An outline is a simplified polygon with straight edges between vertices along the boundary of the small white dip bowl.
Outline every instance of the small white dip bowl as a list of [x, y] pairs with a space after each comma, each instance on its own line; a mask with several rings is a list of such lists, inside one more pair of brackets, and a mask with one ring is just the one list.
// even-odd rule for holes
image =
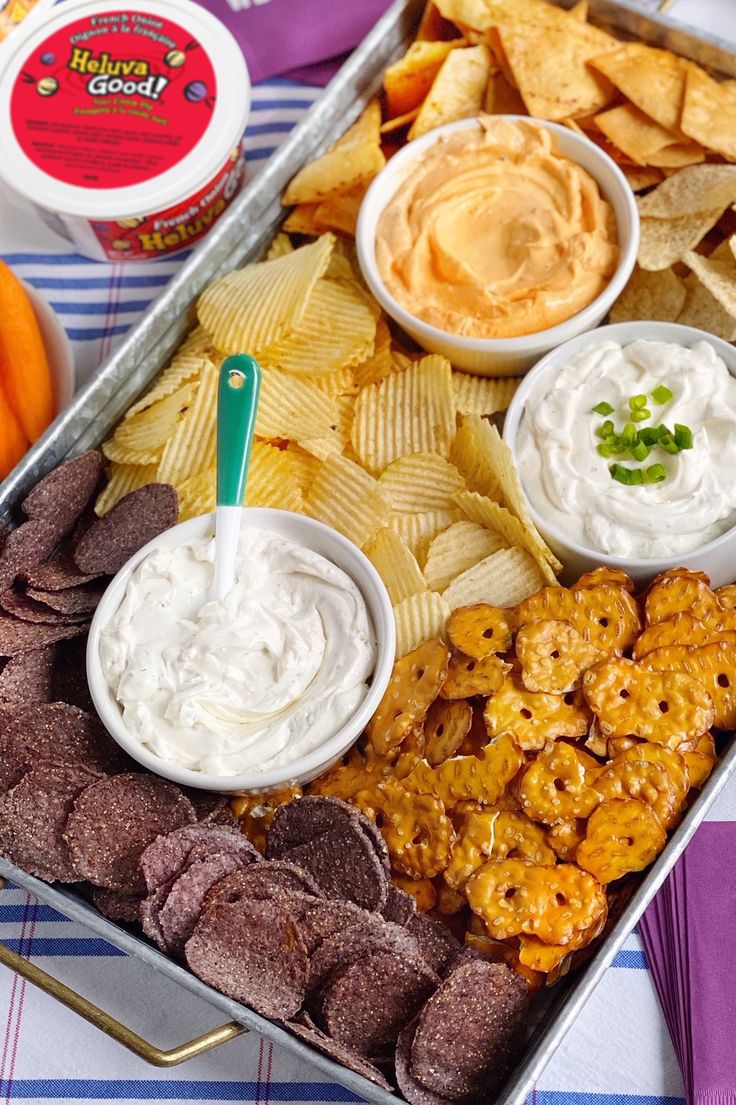
[[[639, 559], [618, 557], [576, 543], [554, 524], [553, 520], [541, 515], [530, 502], [527, 494], [527, 502], [531, 516], [540, 533], [564, 566], [563, 581], [570, 582], [599, 565], [622, 569], [637, 583], [646, 584], [661, 572], [678, 567], [704, 571], [716, 587], [732, 582], [736, 575], [736, 526], [714, 540], [688, 552], [666, 557]], [[736, 348], [707, 332], [674, 323], [650, 321], [638, 321], [613, 324], [579, 335], [546, 355], [526, 376], [515, 393], [506, 415], [503, 436], [512, 453], [516, 455], [517, 436], [530, 395], [543, 377], [553, 378], [556, 372], [582, 351], [606, 341], [612, 341], [624, 346], [639, 340], [657, 341], [690, 347], [700, 341], [708, 342], [726, 365], [732, 376], [736, 377]]]
[[380, 702], [389, 681], [395, 657], [395, 625], [389, 595], [375, 568], [358, 548], [336, 531], [308, 517], [280, 510], [264, 508], [245, 508], [242, 525], [279, 534], [325, 557], [344, 571], [357, 585], [365, 601], [373, 626], [377, 643], [376, 663], [367, 695], [349, 721], [318, 748], [288, 764], [262, 772], [253, 771], [240, 775], [211, 775], [167, 762], [142, 744], [124, 725], [121, 709], [106, 679], [100, 660], [100, 636], [122, 602], [130, 576], [147, 555], [160, 548], [173, 548], [201, 538], [212, 538], [215, 528], [215, 513], [192, 519], [169, 529], [142, 548], [114, 577], [98, 606], [90, 628], [87, 649], [87, 677], [93, 702], [106, 729], [121, 747], [143, 767], [180, 785], [233, 794], [266, 793], [290, 786], [303, 785], [325, 772], [347, 752], [361, 734]]
[[501, 339], [483, 339], [460, 336], [431, 325], [406, 310], [388, 291], [381, 276], [376, 259], [376, 240], [378, 223], [384, 210], [427, 149], [447, 135], [480, 127], [477, 118], [470, 118], [442, 126], [411, 142], [393, 156], [371, 184], [361, 205], [356, 234], [358, 260], [368, 287], [385, 311], [425, 350], [446, 356], [456, 368], [484, 376], [509, 376], [524, 373], [545, 353], [578, 334], [599, 324], [623, 290], [634, 268], [639, 244], [639, 217], [634, 194], [624, 175], [609, 155], [589, 139], [555, 123], [526, 116], [508, 115], [494, 117], [516, 122], [533, 123], [552, 132], [556, 149], [588, 172], [598, 183], [602, 196], [611, 204], [616, 218], [620, 253], [617, 268], [604, 290], [585, 308], [560, 324], [533, 334]]

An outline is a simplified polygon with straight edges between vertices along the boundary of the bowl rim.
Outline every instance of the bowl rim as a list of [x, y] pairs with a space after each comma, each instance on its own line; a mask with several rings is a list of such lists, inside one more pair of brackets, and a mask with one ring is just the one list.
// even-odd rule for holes
[[[610, 323], [579, 334], [546, 353], [524, 376], [507, 409], [502, 437], [510, 450], [518, 472], [516, 453], [517, 437], [530, 392], [544, 373], [559, 368], [566, 357], [575, 355], [588, 346], [607, 340], [616, 340], [616, 335], [643, 327], [648, 332], [620, 339], [619, 343], [628, 345], [637, 340], [667, 341], [671, 344], [691, 345], [698, 341], [706, 341], [712, 344], [734, 378], [736, 378], [736, 348], [717, 336], [695, 327], [659, 320], [631, 320], [618, 323]], [[717, 537], [686, 552], [651, 558], [617, 556], [581, 544], [568, 536], [534, 507], [519, 475], [519, 481], [532, 521], [542, 534], [547, 533], [556, 542], [578, 557], [595, 560], [601, 565], [642, 574], [649, 572], [653, 574], [678, 566], [684, 560], [718, 551], [736, 539], [736, 523]]]
[[[375, 255], [375, 225], [395, 191], [385, 196], [386, 188], [399, 171], [447, 134], [480, 126], [480, 114], [440, 126], [409, 142], [392, 156], [371, 183], [361, 203], [356, 228], [356, 250], [361, 271], [371, 292], [388, 313], [410, 333], [414, 331], [431, 342], [443, 342], [461, 351], [502, 355], [522, 352], [526, 346], [533, 348], [540, 343], [548, 346], [560, 344], [567, 339], [567, 328], [573, 325], [580, 329], [596, 324], [602, 313], [620, 294], [633, 271], [639, 247], [640, 221], [635, 196], [621, 169], [609, 155], [587, 137], [555, 122], [536, 117], [509, 113], [490, 116], [490, 118], [538, 125], [562, 137], [573, 146], [586, 150], [613, 176], [629, 218], [630, 225], [624, 242], [619, 241], [620, 256], [613, 275], [601, 292], [584, 308], [554, 326], [528, 334], [504, 338], [476, 338], [459, 335], [435, 326], [408, 311], [391, 295], [380, 275]], [[616, 219], [620, 239], [624, 231]], [[569, 160], [577, 161], [575, 156], [565, 153]], [[375, 219], [371, 209], [378, 208]]]
[[[359, 587], [373, 624], [377, 645], [376, 660], [368, 692], [357, 709], [340, 729], [314, 750], [280, 767], [260, 772], [252, 771], [236, 775], [212, 775], [166, 761], [141, 743], [124, 725], [119, 707], [105, 678], [99, 656], [101, 633], [119, 606], [131, 575], [144, 558], [162, 545], [182, 544], [214, 530], [215, 512], [200, 515], [169, 528], [141, 548], [111, 580], [96, 610], [90, 626], [86, 654], [87, 678], [93, 702], [103, 724], [114, 740], [137, 762], [154, 773], [184, 786], [226, 793], [267, 793], [288, 785], [296, 778], [314, 778], [350, 749], [377, 709], [390, 680], [396, 653], [396, 632], [392, 606], [384, 583], [375, 567], [360, 549], [335, 529], [307, 516], [274, 508], [244, 507], [251, 524], [267, 529], [269, 522], [296, 528], [302, 533], [312, 534], [339, 548], [345, 559], [358, 566], [370, 585], [368, 592], [347, 567], [343, 569]], [[181, 534], [181, 542], [171, 541], [171, 534]]]
[[[39, 327], [51, 374], [54, 399], [54, 418], [62, 413], [72, 401], [75, 389], [75, 360], [72, 345], [66, 330], [49, 301], [27, 280], [19, 277], [20, 282], [30, 302]], [[51, 349], [49, 338], [53, 339], [56, 348]]]

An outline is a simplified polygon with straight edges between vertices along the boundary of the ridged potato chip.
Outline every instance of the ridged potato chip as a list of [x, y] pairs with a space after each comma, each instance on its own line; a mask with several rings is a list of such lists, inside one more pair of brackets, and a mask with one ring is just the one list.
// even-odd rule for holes
[[119, 425], [110, 444], [114, 443], [118, 450], [128, 451], [132, 454], [160, 451], [176, 428], [183, 413], [188, 409], [197, 390], [196, 382], [189, 382], [174, 392], [135, 414], [126, 416]]
[[389, 524], [402, 538], [420, 563], [424, 561], [427, 550], [432, 540], [439, 534], [463, 518], [462, 512], [457, 508], [453, 510], [437, 510], [415, 514], [400, 512], [392, 512], [389, 517]]
[[324, 375], [311, 376], [310, 381], [330, 398], [338, 398], [347, 394], [355, 395], [357, 393], [352, 367], [345, 367], [335, 372]]
[[244, 504], [255, 507], [268, 507], [298, 512], [303, 510], [303, 497], [301, 488], [295, 476], [294, 470], [285, 450], [281, 450], [267, 443], [255, 441], [252, 446]]
[[443, 592], [443, 596], [451, 612], [459, 607], [485, 602], [495, 606], [513, 606], [543, 586], [544, 581], [537, 566], [527, 552], [517, 548], [506, 548], [494, 553], [459, 575]]
[[453, 499], [453, 494], [464, 487], [464, 481], [456, 468], [440, 455], [429, 453], [415, 453], [398, 459], [386, 467], [378, 479], [382, 493], [392, 511], [419, 513], [435, 510], [452, 510], [456, 505]]
[[469, 414], [462, 417], [450, 451], [449, 459], [458, 469], [464, 478], [469, 490], [474, 491], [493, 499], [499, 498], [501, 493], [499, 480], [491, 454], [492, 447], [491, 434], [492, 427], [487, 420], [476, 414]]
[[396, 531], [388, 527], [383, 527], [376, 532], [367, 544], [364, 550], [366, 555], [379, 573], [387, 589], [392, 605], [396, 605], [403, 600], [411, 596], [428, 590], [427, 584], [420, 568], [412, 552]]
[[355, 383], [360, 388], [379, 382], [397, 370], [391, 347], [391, 334], [384, 316], [380, 315], [377, 321], [373, 354], [353, 369]]
[[[210, 358], [203, 352], [196, 351], [185, 353], [183, 345], [168, 366], [144, 395], [128, 409], [125, 418], [129, 419], [180, 389], [191, 381], [196, 381]], [[209, 339], [199, 327], [192, 333], [197, 335], [197, 345], [201, 335], [209, 344]], [[191, 344], [195, 343], [194, 336]]]
[[339, 418], [339, 410], [336, 400], [330, 398], [312, 383], [276, 369], [269, 369], [263, 373], [255, 430], [257, 436], [268, 439], [290, 439], [299, 441], [315, 438], [328, 438], [335, 435]]
[[207, 466], [196, 472], [177, 485], [177, 491], [179, 499], [179, 522], [213, 511], [216, 505], [216, 479], [217, 475], [216, 464], [214, 461]]
[[102, 444], [102, 451], [106, 458], [114, 463], [123, 464], [130, 464], [142, 466], [157, 464], [160, 460], [163, 450], [162, 446], [146, 450], [134, 450], [122, 446], [113, 438]]
[[447, 458], [455, 432], [455, 409], [450, 362], [438, 355], [429, 355], [412, 364], [404, 371], [390, 376], [378, 383], [363, 388], [357, 398], [352, 437], [353, 448], [367, 468], [379, 472], [397, 458], [418, 452], [436, 453]]
[[340, 455], [332, 455], [326, 459], [317, 472], [314, 482], [307, 495], [305, 509], [310, 516], [336, 529], [361, 549], [378, 529], [387, 524], [389, 511], [381, 495], [376, 481], [355, 463]]
[[375, 338], [377, 310], [358, 286], [323, 278], [314, 285], [304, 317], [282, 340], [259, 353], [258, 360], [263, 369], [278, 368], [298, 376], [323, 376], [360, 363], [373, 352]]
[[95, 502], [95, 511], [97, 515], [102, 515], [108, 512], [122, 497], [130, 492], [155, 481], [158, 464], [142, 465], [112, 463], [107, 473], [107, 484]]
[[430, 589], [443, 592], [454, 579], [473, 566], [506, 546], [503, 537], [482, 525], [468, 521], [460, 521], [439, 533], [429, 544], [423, 570], [425, 578]]
[[396, 653], [399, 658], [413, 651], [430, 638], [444, 638], [447, 618], [450, 612], [449, 608], [443, 597], [434, 592], [426, 591], [406, 598], [394, 607], [394, 615], [396, 624], [397, 642]]
[[475, 492], [462, 491], [455, 494], [455, 501], [470, 520], [486, 526], [499, 534], [507, 545], [523, 550], [528, 553], [538, 569], [538, 578], [549, 584], [556, 583], [555, 569], [560, 570], [561, 566], [544, 543], [534, 527], [528, 528], [522, 521], [501, 505]]
[[198, 389], [184, 416], [180, 421], [166, 443], [160, 461], [157, 476], [159, 482], [177, 485], [213, 461], [215, 456], [217, 425], [217, 405], [219, 370], [213, 363], [207, 362], [202, 371]]
[[282, 202], [286, 207], [296, 204], [316, 202], [335, 192], [343, 192], [355, 185], [374, 176], [383, 168], [385, 161], [380, 145], [381, 110], [378, 101], [374, 100], [366, 108], [359, 118], [325, 154], [304, 166], [291, 181], [283, 194]]
[[235, 354], [247, 350], [254, 355], [282, 340], [303, 318], [316, 282], [325, 274], [335, 242], [333, 234], [325, 234], [316, 241], [270, 261], [254, 263], [225, 275], [208, 286], [199, 298], [197, 312], [200, 323], [211, 336], [216, 348], [227, 354]]
[[486, 378], [455, 371], [452, 378], [456, 407], [461, 414], [475, 414], [481, 416], [489, 416], [497, 412], [506, 410], [520, 382], [518, 378], [511, 377], [501, 378]]

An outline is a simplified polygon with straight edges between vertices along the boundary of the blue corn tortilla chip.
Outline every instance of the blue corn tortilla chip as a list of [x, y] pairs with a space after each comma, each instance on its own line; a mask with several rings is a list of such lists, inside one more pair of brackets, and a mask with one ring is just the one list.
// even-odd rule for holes
[[93, 523], [76, 543], [73, 556], [77, 568], [83, 573], [113, 575], [142, 547], [165, 530], [176, 524], [178, 517], [178, 496], [172, 485], [152, 483], [144, 486], [126, 495], [106, 514]]

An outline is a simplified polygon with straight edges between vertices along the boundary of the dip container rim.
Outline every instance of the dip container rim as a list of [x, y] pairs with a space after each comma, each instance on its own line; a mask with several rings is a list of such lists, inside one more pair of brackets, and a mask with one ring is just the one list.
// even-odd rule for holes
[[[502, 437], [511, 451], [515, 465], [517, 436], [531, 391], [542, 376], [552, 374], [571, 358], [587, 348], [612, 340], [623, 346], [641, 340], [658, 341], [690, 347], [700, 341], [709, 343], [724, 362], [732, 377], [736, 378], [736, 348], [709, 332], [674, 322], [633, 320], [605, 325], [578, 335], [547, 353], [523, 378], [507, 409]], [[736, 553], [736, 523], [716, 538], [686, 552], [648, 558], [619, 556], [577, 542], [538, 511], [531, 502], [520, 474], [519, 479], [527, 507], [536, 527], [579, 556], [596, 559], [600, 565], [625, 570], [632, 569], [640, 575], [649, 571], [652, 575], [680, 566], [685, 559], [720, 551], [730, 543], [734, 543]]]
[[[356, 249], [361, 270], [371, 292], [388, 313], [404, 328], [434, 342], [443, 342], [459, 351], [504, 355], [521, 352], [525, 344], [536, 345], [541, 341], [550, 346], [561, 343], [569, 336], [567, 328], [574, 325], [576, 334], [582, 328], [595, 325], [602, 315], [601, 302], [606, 299], [609, 307], [623, 290], [633, 270], [638, 252], [640, 220], [635, 196], [623, 172], [609, 155], [589, 139], [560, 124], [532, 116], [515, 114], [498, 114], [488, 118], [535, 125], [548, 130], [571, 150], [583, 151], [611, 175], [617, 188], [630, 225], [624, 228], [616, 215], [619, 257], [615, 271], [603, 289], [586, 307], [551, 327], [512, 337], [498, 338], [468, 337], [430, 324], [401, 305], [388, 290], [380, 274], [375, 254], [377, 224], [386, 207], [425, 151], [446, 136], [465, 130], [480, 129], [480, 116], [474, 116], [445, 124], [410, 142], [395, 153], [371, 183], [361, 204], [356, 231]], [[582, 165], [574, 153], [559, 148], [562, 156], [578, 165], [595, 178], [601, 194], [613, 207], [611, 195], [602, 188], [594, 172]]]
[[[0, 179], [14, 192], [42, 208], [65, 216], [101, 220], [141, 217], [179, 205], [204, 187], [224, 164], [232, 150], [241, 142], [251, 106], [251, 81], [243, 53], [228, 28], [205, 8], [189, 0], [59, 0], [52, 9], [25, 20], [14, 34], [0, 44]], [[10, 101], [14, 85], [29, 54], [53, 34], [87, 15], [133, 11], [169, 20], [201, 40], [215, 71], [218, 85], [214, 113], [202, 136], [186, 155], [167, 170], [131, 186], [100, 189], [64, 183], [33, 164], [20, 147], [10, 121]]]
[[367, 694], [354, 713], [335, 733], [316, 748], [286, 764], [263, 771], [250, 771], [235, 775], [214, 775], [170, 763], [143, 745], [125, 726], [119, 705], [108, 684], [100, 661], [101, 634], [119, 606], [132, 573], [149, 554], [163, 547], [175, 548], [191, 541], [214, 536], [215, 512], [187, 520], [163, 532], [138, 551], [113, 578], [100, 601], [90, 626], [86, 655], [87, 677], [93, 702], [103, 724], [115, 741], [137, 762], [154, 773], [184, 786], [226, 793], [265, 793], [312, 780], [323, 773], [346, 753], [361, 734], [380, 703], [391, 676], [396, 652], [396, 633], [391, 602], [380, 575], [362, 551], [339, 532], [307, 516], [273, 508], [247, 507], [243, 509], [244, 524], [282, 535], [319, 553], [343, 570], [359, 588], [372, 624], [376, 641], [376, 660]]

